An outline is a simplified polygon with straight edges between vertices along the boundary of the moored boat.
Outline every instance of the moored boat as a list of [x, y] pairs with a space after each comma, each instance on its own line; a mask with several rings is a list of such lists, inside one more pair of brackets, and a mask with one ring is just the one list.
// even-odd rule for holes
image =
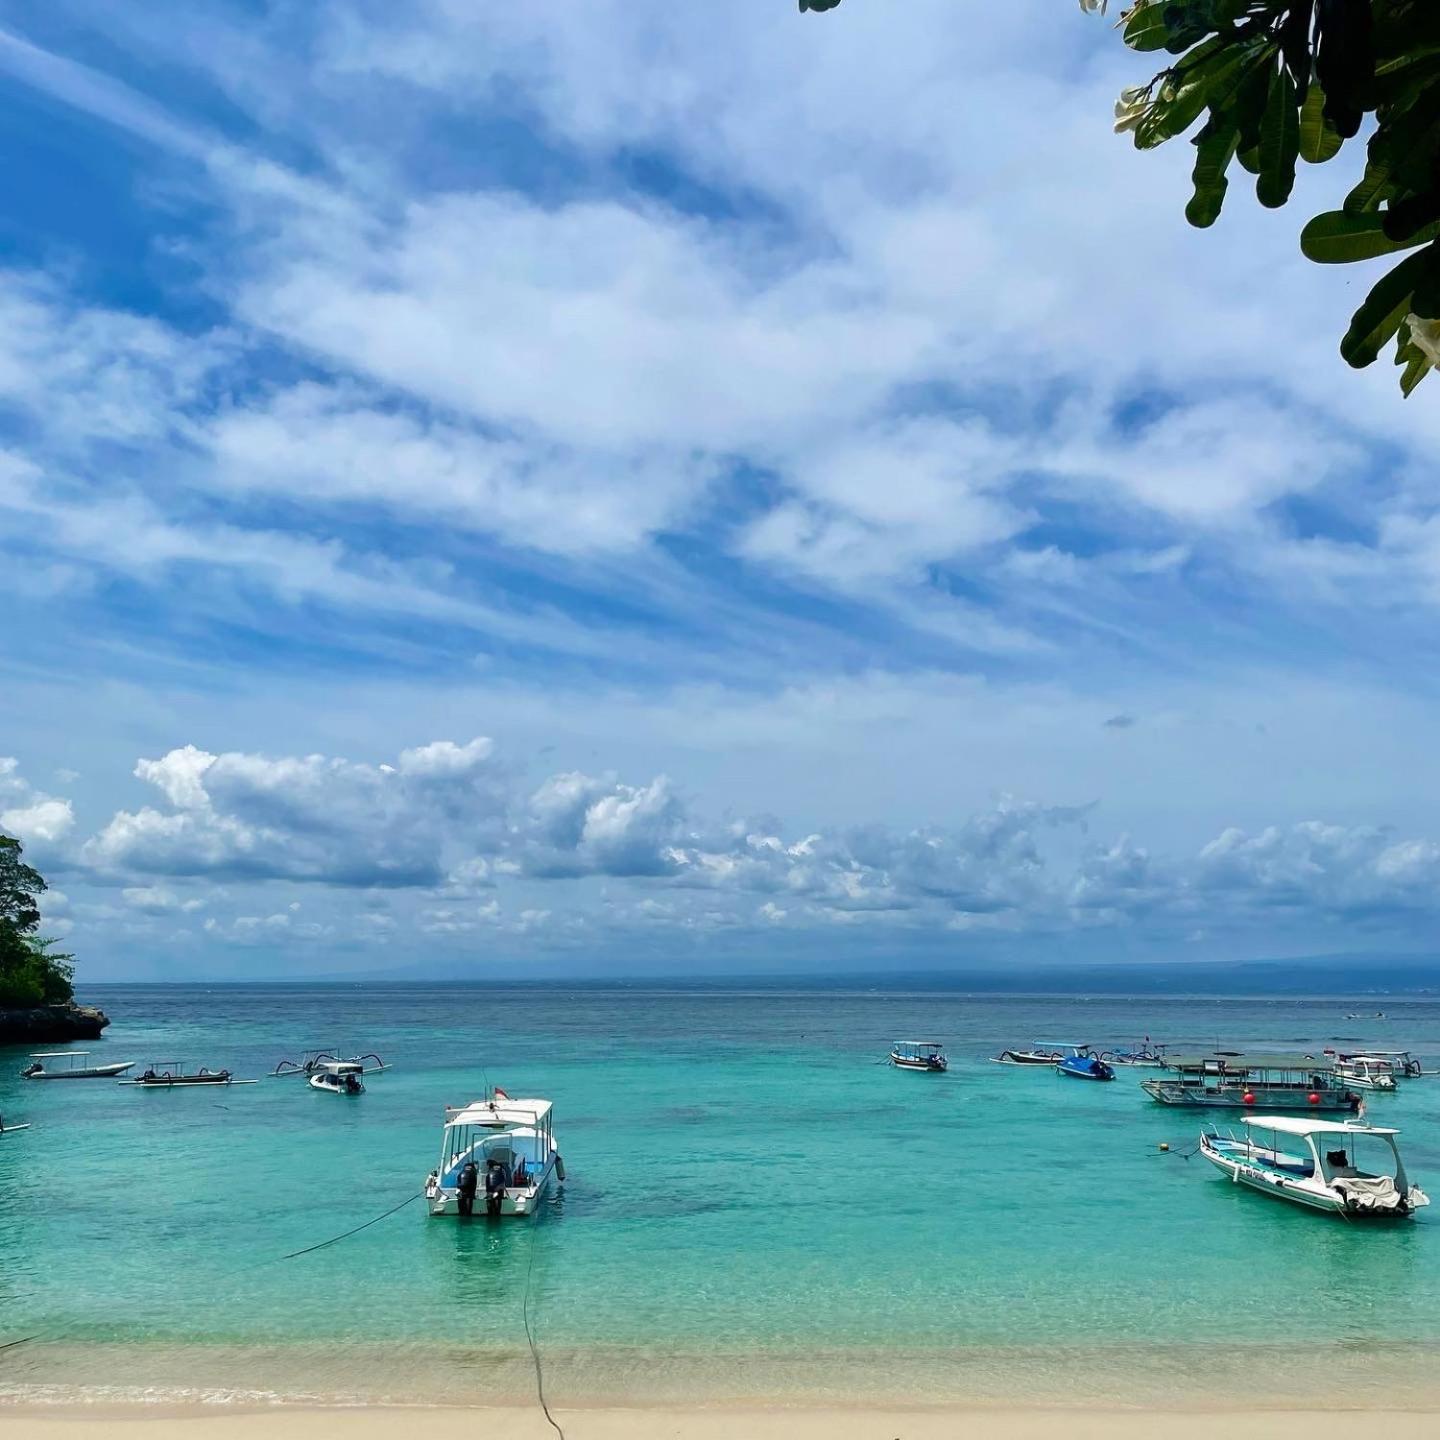
[[328, 1093], [352, 1096], [362, 1094], [365, 1089], [363, 1081], [363, 1067], [356, 1061], [328, 1061], [320, 1064], [310, 1076], [308, 1083], [310, 1087]]
[[3, 1114], [0, 1114], [0, 1135], [11, 1133], [16, 1133], [30, 1129], [30, 1122], [23, 1122], [7, 1124], [4, 1119]]
[[1116, 1078], [1113, 1068], [1086, 1046], [1068, 1046], [1054, 1064], [1058, 1073], [1067, 1077], [1095, 1081], [1112, 1081]]
[[898, 1068], [944, 1074], [948, 1069], [948, 1061], [941, 1041], [894, 1041], [889, 1057], [890, 1064]]
[[31, 1063], [20, 1072], [22, 1078], [33, 1080], [53, 1080], [116, 1077], [131, 1069], [135, 1062], [113, 1062], [97, 1065], [82, 1064], [89, 1059], [90, 1052], [74, 1051], [36, 1052], [29, 1056]]
[[1113, 1065], [1143, 1068], [1165, 1068], [1165, 1046], [1153, 1044], [1147, 1035], [1140, 1046], [1128, 1051], [1103, 1052], [1101, 1058]]
[[[373, 1052], [343, 1058], [338, 1047], [321, 1047], [303, 1051], [299, 1062], [286, 1058], [279, 1061], [275, 1069], [269, 1073], [269, 1078], [283, 1078], [287, 1076], [313, 1076], [324, 1064], [341, 1063], [360, 1065], [362, 1074], [375, 1073], [392, 1067]], [[367, 1060], [375, 1063], [367, 1065]]]
[[1427, 1195], [1408, 1180], [1396, 1141], [1398, 1129], [1369, 1126], [1360, 1121], [1325, 1121], [1310, 1117], [1276, 1116], [1244, 1116], [1241, 1123], [1248, 1127], [1243, 1138], [1206, 1131], [1200, 1137], [1200, 1153], [1234, 1182], [1305, 1207], [1355, 1218], [1406, 1218], [1430, 1202]]
[[214, 1070], [204, 1067], [194, 1072], [186, 1072], [181, 1061], [158, 1061], [149, 1065], [139, 1077], [118, 1080], [117, 1084], [157, 1089], [166, 1089], [226, 1085], [253, 1084], [258, 1082], [252, 1080], [236, 1079], [228, 1069]]
[[1161, 1104], [1254, 1111], [1307, 1109], [1315, 1113], [1356, 1112], [1362, 1096], [1341, 1082], [1329, 1057], [1292, 1053], [1249, 1054], [1212, 1052], [1208, 1054], [1167, 1055], [1165, 1069], [1173, 1073], [1141, 1081], [1141, 1089]]
[[1394, 1091], [1398, 1088], [1394, 1067], [1391, 1061], [1382, 1057], [1365, 1055], [1338, 1057], [1335, 1062], [1335, 1072], [1340, 1079], [1350, 1086], [1378, 1091]]
[[555, 1179], [565, 1180], [564, 1166], [553, 1136], [551, 1101], [543, 1099], [513, 1099], [497, 1088], [486, 1098], [462, 1107], [447, 1107], [439, 1162], [427, 1177], [424, 1189], [430, 1216], [533, 1216], [542, 1197]]
[[[1388, 1061], [1396, 1078], [1419, 1078], [1426, 1074], [1420, 1060], [1409, 1050], [1401, 1050], [1369, 1048], [1361, 1052], [1339, 1052], [1328, 1050], [1324, 1053], [1338, 1061], [1350, 1061], [1362, 1057], [1374, 1060]], [[1429, 1074], [1438, 1073], [1432, 1070]]]
[[992, 1058], [993, 1063], [1036, 1066], [1053, 1066], [1062, 1056], [1063, 1048], [1046, 1048], [1037, 1043], [1034, 1048], [1028, 1050], [1018, 1049], [1006, 1049], [998, 1056]]

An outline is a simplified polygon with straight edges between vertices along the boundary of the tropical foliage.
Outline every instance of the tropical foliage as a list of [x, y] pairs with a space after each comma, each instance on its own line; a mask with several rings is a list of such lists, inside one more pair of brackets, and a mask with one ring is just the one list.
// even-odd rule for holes
[[[1325, 164], [1365, 130], [1367, 158], [1363, 176], [1337, 208], [1313, 217], [1301, 232], [1301, 250], [1317, 264], [1343, 264], [1403, 255], [1371, 289], [1341, 342], [1341, 354], [1354, 367], [1370, 365], [1391, 341], [1406, 395], [1440, 362], [1440, 0], [1138, 0], [1119, 17], [1124, 41], [1137, 52], [1162, 52], [1174, 58], [1146, 84], [1125, 88], [1116, 106], [1115, 128], [1146, 150], [1194, 130], [1194, 192], [1185, 212], [1192, 225], [1208, 227], [1220, 216], [1233, 163], [1254, 177], [1257, 198], [1264, 207], [1282, 207], [1291, 195], [1298, 163]], [[842, 0], [800, 0], [800, 11], [834, 9]], [[1079, 0], [1082, 11], [1104, 12], [1106, 0]]]
[[73, 956], [53, 951], [54, 941], [38, 935], [40, 920], [38, 897], [47, 887], [39, 873], [22, 860], [22, 847], [17, 839], [0, 834], [0, 1006], [25, 1006], [65, 1002], [73, 997]]

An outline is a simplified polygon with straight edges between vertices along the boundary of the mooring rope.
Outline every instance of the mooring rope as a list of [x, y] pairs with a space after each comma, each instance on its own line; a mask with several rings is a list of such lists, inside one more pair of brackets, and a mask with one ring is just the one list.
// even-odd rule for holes
[[522, 1316], [527, 1342], [529, 1346], [536, 1376], [537, 1398], [547, 1421], [561, 1439], [565, 1440], [565, 1431], [552, 1415], [545, 1397], [542, 1365], [539, 1351], [534, 1338], [530, 1322], [529, 1311], [536, 1239], [536, 1233], [541, 1219], [537, 1215], [532, 1221], [526, 1281], [522, 1306]]

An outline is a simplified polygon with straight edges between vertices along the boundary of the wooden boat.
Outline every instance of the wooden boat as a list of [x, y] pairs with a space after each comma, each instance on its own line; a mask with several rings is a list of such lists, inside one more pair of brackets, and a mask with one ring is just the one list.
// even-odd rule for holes
[[250, 1084], [259, 1083], [253, 1080], [236, 1079], [228, 1069], [213, 1071], [206, 1066], [193, 1073], [185, 1072], [182, 1062], [176, 1061], [153, 1062], [139, 1077], [118, 1080], [118, 1084], [157, 1089], [166, 1089], [208, 1086]]
[[1316, 1114], [1358, 1111], [1362, 1096], [1341, 1082], [1329, 1057], [1292, 1053], [1265, 1053], [1213, 1052], [1208, 1054], [1167, 1055], [1165, 1068], [1172, 1074], [1143, 1080], [1140, 1087], [1155, 1101], [1167, 1105], [1233, 1109], [1250, 1112], [1306, 1109]]
[[948, 1069], [948, 1061], [941, 1042], [919, 1041], [894, 1041], [889, 1057], [889, 1063], [897, 1068], [934, 1073], [945, 1073]]
[[[1322, 1121], [1311, 1117], [1247, 1116], [1241, 1120], [1247, 1128], [1244, 1137], [1222, 1136], [1213, 1130], [1201, 1133], [1199, 1153], [1238, 1184], [1314, 1209], [1358, 1219], [1407, 1218], [1430, 1201], [1427, 1195], [1407, 1179], [1396, 1141], [1397, 1129], [1368, 1126], [1360, 1121]], [[1293, 1143], [1292, 1151], [1281, 1150], [1281, 1142]], [[1360, 1160], [1376, 1169], [1360, 1168]]]
[[440, 1160], [427, 1177], [424, 1188], [430, 1216], [531, 1216], [554, 1179], [565, 1180], [565, 1169], [553, 1136], [551, 1101], [543, 1099], [512, 1099], [498, 1088], [484, 1099], [462, 1107], [447, 1107]]
[[328, 1093], [350, 1096], [362, 1094], [365, 1089], [363, 1081], [363, 1068], [358, 1062], [344, 1061], [329, 1061], [321, 1064], [311, 1075], [308, 1082], [310, 1087]]
[[22, 1078], [33, 1080], [53, 1080], [99, 1078], [112, 1078], [122, 1074], [133, 1067], [134, 1062], [114, 1062], [98, 1065], [91, 1065], [79, 1063], [89, 1059], [90, 1052], [63, 1051], [59, 1052], [35, 1052], [30, 1055], [31, 1063], [20, 1072]]

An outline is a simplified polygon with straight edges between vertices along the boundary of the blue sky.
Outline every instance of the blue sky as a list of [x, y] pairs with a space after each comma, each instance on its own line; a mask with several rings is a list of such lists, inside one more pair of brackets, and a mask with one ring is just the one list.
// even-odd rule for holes
[[1113, 95], [1145, 69], [1108, 28], [1053, 0], [960, 10], [946, 0], [852, 0], [831, 16], [801, 16], [784, 0], [683, 8], [656, 0], [178, 5], [17, 4], [1, 32], [0, 533], [8, 608], [0, 706], [0, 819], [55, 882], [46, 917], [95, 976], [341, 974], [441, 961], [479, 974], [1163, 958], [1428, 950], [1440, 894], [1435, 623], [1440, 584], [1435, 396], [1402, 401], [1387, 367], [1351, 374], [1336, 345], [1366, 279], [1300, 263], [1297, 229], [1344, 187], [1347, 163], [1304, 176], [1288, 211], [1260, 212], [1237, 179], [1221, 225], [1205, 234], [1184, 225], [1188, 146], [1140, 155], [1109, 130]]

